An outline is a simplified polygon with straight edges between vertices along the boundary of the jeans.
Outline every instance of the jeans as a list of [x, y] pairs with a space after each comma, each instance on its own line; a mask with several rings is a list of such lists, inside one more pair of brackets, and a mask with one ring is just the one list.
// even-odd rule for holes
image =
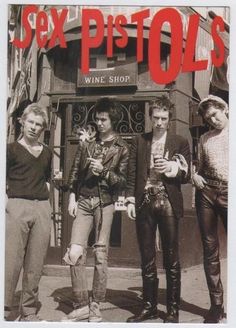
[[47, 251], [50, 236], [51, 214], [51, 208], [48, 200], [43, 201], [15, 198], [9, 198], [6, 208], [6, 228], [5, 251], [5, 307], [11, 309], [14, 295], [21, 270], [23, 266], [22, 290], [20, 302], [20, 310], [22, 315], [36, 314], [38, 303], [38, 286], [42, 273], [44, 261]]
[[85, 198], [81, 196], [78, 201], [78, 207], [77, 214], [72, 227], [71, 244], [77, 244], [83, 246], [83, 254], [76, 264], [70, 266], [71, 274], [72, 288], [75, 300], [74, 305], [75, 308], [84, 306], [89, 303], [89, 298], [87, 285], [86, 268], [86, 251], [88, 239], [93, 226], [95, 226], [95, 230], [96, 240], [94, 246], [93, 244], [95, 258], [95, 262], [92, 291], [92, 299], [97, 302], [104, 301], [106, 292], [107, 280], [107, 274], [108, 252], [109, 242], [114, 210], [114, 206], [113, 204], [105, 206], [102, 210], [102, 223], [101, 220], [101, 210], [99, 198], [95, 197]]
[[[178, 312], [180, 300], [180, 282], [181, 276], [178, 249], [178, 220], [174, 215], [171, 205], [167, 197], [161, 202], [153, 196], [148, 203], [144, 204], [141, 209], [137, 214], [136, 224], [138, 240], [141, 254], [142, 269], [143, 287], [143, 293], [147, 296], [145, 300], [155, 304], [155, 298], [154, 294], [148, 301], [148, 297], [144, 287], [150, 285], [150, 281], [155, 281], [157, 276], [156, 259], [156, 234], [157, 224], [159, 228], [163, 251], [163, 261], [166, 272], [167, 286], [167, 309], [168, 313], [172, 309]], [[156, 286], [154, 282], [152, 286]]]
[[227, 231], [228, 187], [213, 187], [206, 185], [203, 190], [197, 190], [196, 195], [196, 207], [202, 242], [203, 246], [204, 264], [204, 268], [211, 301], [211, 305], [223, 305], [223, 288], [220, 276], [219, 244], [218, 233], [218, 216], [221, 220], [227, 234]]

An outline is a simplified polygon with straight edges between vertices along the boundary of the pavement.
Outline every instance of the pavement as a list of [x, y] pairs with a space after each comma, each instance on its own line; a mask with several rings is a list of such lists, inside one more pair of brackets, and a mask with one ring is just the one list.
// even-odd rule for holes
[[[140, 269], [118, 268], [109, 268], [108, 275], [108, 282], [106, 298], [106, 302], [100, 304], [103, 318], [103, 322], [113, 322], [119, 323], [126, 322], [127, 318], [139, 312], [141, 305], [142, 288], [141, 273]], [[70, 276], [68, 267], [46, 266], [39, 287], [39, 297], [41, 304], [38, 315], [44, 320], [51, 322], [58, 322], [67, 314], [72, 310], [72, 297]], [[185, 269], [182, 269], [181, 303], [180, 310], [180, 323], [203, 323], [203, 318], [210, 306], [209, 296], [202, 264]], [[162, 323], [166, 310], [165, 302], [166, 296], [166, 284], [164, 270], [158, 272], [159, 280], [159, 284], [158, 307], [160, 315], [158, 319], [149, 320], [144, 322]], [[227, 262], [224, 258], [221, 262], [221, 269], [222, 281], [225, 292], [224, 299], [227, 299], [226, 290], [227, 292]], [[91, 267], [87, 268], [88, 286], [91, 290], [93, 271]], [[18, 284], [16, 296], [16, 302], [18, 302], [21, 288]], [[17, 318], [17, 311], [15, 311], [15, 318]]]

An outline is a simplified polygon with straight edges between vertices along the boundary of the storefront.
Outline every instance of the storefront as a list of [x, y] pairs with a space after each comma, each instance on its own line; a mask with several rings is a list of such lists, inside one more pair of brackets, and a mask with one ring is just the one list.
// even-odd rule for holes
[[[53, 167], [53, 182], [51, 186], [51, 201], [53, 209], [51, 240], [47, 260], [47, 264], [64, 264], [62, 259], [70, 240], [72, 220], [67, 211], [68, 203], [68, 192], [65, 187], [78, 143], [78, 130], [89, 125], [94, 126], [93, 107], [97, 99], [102, 96], [112, 97], [119, 102], [122, 118], [117, 128], [119, 134], [129, 143], [133, 136], [150, 130], [150, 124], [148, 112], [150, 100], [162, 94], [167, 94], [175, 105], [175, 109], [170, 129], [175, 133], [182, 135], [189, 140], [195, 159], [197, 151], [197, 143], [201, 130], [202, 122], [197, 122], [198, 132], [193, 142], [191, 135], [193, 126], [196, 122], [196, 107], [199, 98], [196, 94], [196, 76], [192, 73], [179, 74], [177, 79], [168, 85], [159, 85], [151, 80], [148, 65], [148, 56], [147, 49], [150, 21], [144, 29], [144, 60], [138, 64], [136, 60], [136, 26], [131, 24], [127, 29], [128, 33], [128, 44], [124, 49], [117, 48], [114, 44], [114, 54], [112, 58], [107, 58], [106, 51], [107, 31], [105, 30], [104, 41], [99, 47], [91, 51], [90, 58], [90, 73], [86, 75], [81, 74], [81, 27], [78, 6], [71, 7], [70, 19], [65, 26], [65, 35], [67, 43], [67, 48], [61, 48], [57, 46], [51, 49], [38, 51], [37, 62], [31, 61], [31, 74], [30, 78], [37, 81], [37, 93], [35, 88], [30, 91], [33, 95], [31, 100], [35, 99], [48, 107], [50, 116], [50, 125], [44, 136], [44, 140], [54, 152]], [[128, 266], [135, 267], [139, 266], [139, 252], [136, 239], [135, 223], [129, 220], [126, 213], [122, 208], [122, 197], [115, 213], [110, 242], [110, 266]], [[180, 232], [180, 246], [183, 266], [189, 266], [200, 262], [201, 248], [197, 247], [189, 252], [189, 245], [193, 243], [200, 246], [199, 235], [194, 207], [194, 191], [190, 182], [183, 186], [185, 209], [185, 216], [182, 222]], [[164, 29], [161, 38], [161, 64], [164, 70], [168, 67], [170, 52], [170, 33]], [[208, 94], [210, 68], [202, 78]], [[190, 7], [186, 7], [181, 13], [184, 20], [191, 11]], [[88, 264], [92, 264], [92, 247], [89, 252]], [[109, 14], [110, 7], [104, 7], [104, 14]], [[90, 237], [90, 245], [93, 245], [93, 231]], [[132, 8], [127, 7], [127, 16]], [[124, 13], [124, 8], [116, 7]]]

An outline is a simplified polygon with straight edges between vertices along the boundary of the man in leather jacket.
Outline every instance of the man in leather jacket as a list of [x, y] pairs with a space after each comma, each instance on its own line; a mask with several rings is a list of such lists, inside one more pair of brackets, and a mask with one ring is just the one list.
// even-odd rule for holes
[[134, 139], [131, 145], [128, 169], [127, 188], [127, 206], [128, 216], [132, 219], [136, 219], [136, 224], [137, 234], [141, 256], [141, 262], [143, 285], [143, 306], [140, 313], [132, 317], [128, 318], [127, 322], [140, 322], [149, 319], [154, 318], [158, 316], [157, 305], [158, 301], [157, 297], [158, 285], [156, 262], [156, 230], [158, 225], [162, 244], [163, 254], [163, 261], [166, 272], [167, 288], [167, 315], [164, 322], [179, 322], [180, 288], [181, 276], [178, 248], [178, 232], [179, 220], [183, 215], [183, 197], [181, 191], [181, 184], [187, 182], [189, 178], [190, 152], [188, 141], [181, 136], [169, 133], [168, 129], [173, 105], [167, 97], [163, 96], [153, 101], [150, 105], [150, 117], [152, 122], [153, 128], [152, 132], [143, 134]]
[[[70, 264], [71, 272], [72, 287], [75, 301], [74, 304], [74, 310], [61, 320], [65, 321], [78, 321], [86, 319], [90, 322], [98, 322], [102, 321], [99, 303], [105, 299], [107, 280], [107, 267], [109, 242], [114, 210], [114, 202], [117, 198], [120, 192], [125, 189], [129, 151], [128, 146], [124, 140], [115, 132], [115, 128], [119, 122], [120, 116], [119, 110], [114, 102], [109, 97], [105, 97], [98, 100], [95, 105], [95, 118], [98, 132], [94, 140], [84, 141], [80, 141], [71, 171], [69, 177], [69, 183], [70, 193], [68, 210], [70, 215], [75, 217], [72, 228], [71, 241], [67, 252], [64, 258], [67, 263]], [[95, 229], [95, 244], [93, 245], [95, 258], [95, 262], [92, 292], [92, 298], [89, 300], [86, 275], [86, 252], [87, 244], [90, 232], [94, 225]]]

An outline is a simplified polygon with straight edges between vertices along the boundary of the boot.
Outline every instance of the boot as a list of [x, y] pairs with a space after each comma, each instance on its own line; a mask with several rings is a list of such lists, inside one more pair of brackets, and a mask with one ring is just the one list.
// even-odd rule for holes
[[220, 323], [221, 320], [226, 316], [224, 312], [224, 308], [223, 305], [212, 305], [208, 312], [206, 316], [205, 315], [204, 323]]
[[158, 317], [157, 302], [157, 297], [158, 285], [159, 281], [157, 278], [153, 279], [154, 278], [150, 279], [144, 278], [143, 281], [143, 307], [140, 313], [131, 317], [127, 319], [127, 322], [141, 322], [149, 319], [153, 319]]
[[167, 273], [167, 314], [164, 320], [164, 323], [178, 323], [179, 321], [179, 317], [180, 297], [181, 283], [180, 276], [180, 272], [178, 267], [176, 268], [178, 269], [170, 271], [171, 275], [170, 277]]
[[153, 306], [150, 302], [146, 302], [145, 304], [144, 302], [143, 308], [140, 313], [127, 319], [127, 322], [141, 322], [149, 319], [153, 319], [158, 317], [158, 313], [157, 306], [155, 305]]
[[164, 323], [179, 323], [179, 311], [177, 309], [171, 308], [167, 313], [167, 314], [164, 320]]

